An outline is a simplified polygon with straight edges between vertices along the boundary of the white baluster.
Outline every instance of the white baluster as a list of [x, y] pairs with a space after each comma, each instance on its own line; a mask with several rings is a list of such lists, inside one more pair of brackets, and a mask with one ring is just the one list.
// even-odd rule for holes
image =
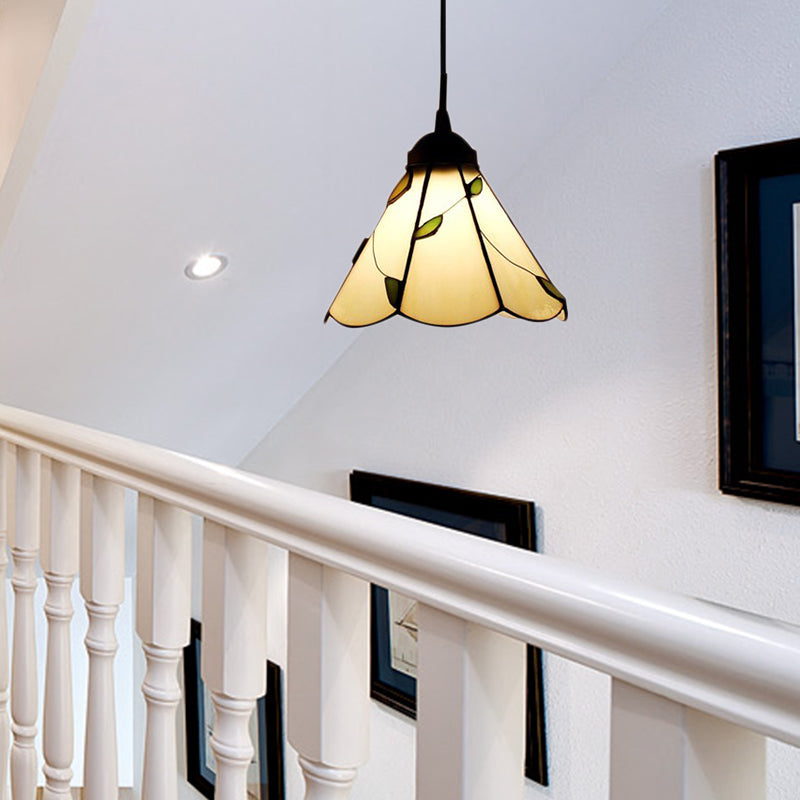
[[266, 692], [267, 547], [266, 543], [206, 520], [204, 528], [203, 567], [203, 639], [201, 663], [202, 676], [212, 696], [216, 714], [216, 723], [211, 742], [217, 765], [215, 797], [219, 800], [247, 800], [247, 771], [254, 752], [249, 735], [249, 719], [254, 709], [256, 699]]
[[369, 754], [368, 611], [369, 587], [366, 582], [291, 553], [289, 558], [288, 695], [288, 738], [299, 754], [299, 762], [306, 781], [306, 800], [347, 800], [359, 766], [366, 762]]
[[10, 765], [12, 794], [15, 800], [34, 800], [37, 780], [37, 760], [34, 743], [38, 710], [38, 697], [34, 607], [34, 594], [36, 587], [35, 567], [43, 519], [46, 515], [45, 497], [49, 495], [49, 486], [44, 491], [43, 482], [43, 460], [39, 453], [20, 449], [17, 456], [16, 524], [9, 532], [14, 570], [12, 581], [15, 597], [11, 692], [13, 744], [11, 750]]
[[176, 672], [184, 648], [190, 641], [191, 574], [191, 517], [187, 512], [145, 496], [140, 496], [138, 506], [137, 565], [137, 632], [143, 643], [147, 669], [142, 689], [147, 705], [147, 715], [142, 790], [142, 800], [178, 800], [178, 778], [175, 714], [181, 695]]
[[42, 530], [42, 546], [40, 559], [48, 589], [45, 611], [48, 622], [48, 635], [45, 680], [43, 729], [44, 771], [46, 782], [42, 800], [57, 800], [70, 797], [73, 754], [73, 718], [70, 625], [73, 614], [71, 591], [79, 563], [80, 510], [81, 479], [80, 470], [76, 467], [55, 462], [52, 464], [51, 523], [48, 529]]
[[610, 796], [613, 800], [710, 800], [763, 800], [766, 796], [766, 747], [764, 737], [733, 724], [705, 714], [613, 678], [612, 689]]
[[5, 583], [8, 563], [7, 548], [7, 535], [9, 530], [15, 523], [16, 447], [4, 441], [0, 443], [0, 575], [3, 579], [0, 588], [0, 800], [6, 800], [7, 793], [10, 728], [8, 712], [9, 684], [8, 631]]
[[84, 800], [109, 800], [118, 796], [118, 773], [113, 665], [117, 647], [114, 624], [124, 593], [124, 543], [125, 533], [124, 490], [116, 484], [83, 474], [82, 479], [80, 566], [80, 588], [89, 617], [89, 626], [85, 642], [89, 657], [89, 666], [84, 763]]
[[525, 647], [523, 643], [420, 603], [417, 620], [419, 625], [417, 745], [417, 800], [483, 800], [494, 797], [510, 800], [522, 797], [524, 784]]

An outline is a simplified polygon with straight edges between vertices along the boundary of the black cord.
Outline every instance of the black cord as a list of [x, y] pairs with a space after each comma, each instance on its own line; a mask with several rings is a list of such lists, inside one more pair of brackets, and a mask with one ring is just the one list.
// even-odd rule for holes
[[440, 85], [439, 110], [443, 112], [446, 111], [447, 90], [446, 59], [446, 0], [441, 0], [440, 35]]
[[439, 53], [440, 57], [439, 76], [439, 109], [436, 113], [436, 128], [442, 128], [449, 129], [450, 122], [447, 116], [447, 5], [446, 0], [441, 0], [441, 19], [439, 31]]

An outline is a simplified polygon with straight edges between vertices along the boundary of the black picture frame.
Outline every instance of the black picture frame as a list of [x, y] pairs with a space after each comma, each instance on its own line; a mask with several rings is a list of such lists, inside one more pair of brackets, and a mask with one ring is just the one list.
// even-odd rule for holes
[[[208, 706], [206, 698], [208, 692], [200, 674], [202, 626], [199, 621], [192, 619], [190, 644], [184, 650], [183, 658], [184, 676], [185, 718], [187, 765], [187, 781], [205, 797], [214, 800], [215, 774], [207, 765], [208, 729], [205, 720], [205, 710]], [[282, 693], [282, 675], [280, 667], [269, 660], [266, 665], [267, 673], [267, 692], [256, 703], [257, 751], [259, 786], [257, 792], [248, 792], [248, 799], [257, 800], [285, 800], [285, 788], [283, 746]]]
[[[512, 546], [530, 550], [536, 550], [534, 503], [362, 471], [353, 471], [350, 475], [350, 493], [353, 501], [504, 542]], [[373, 584], [371, 588], [371, 694], [372, 698], [412, 718], [416, 718], [416, 679], [393, 667], [390, 640], [390, 595], [385, 588]], [[525, 776], [542, 785], [548, 785], [542, 654], [539, 648], [527, 646], [527, 657]]]
[[800, 203], [800, 138], [718, 152], [715, 159], [717, 250], [720, 488], [724, 493], [800, 505], [800, 439], [798, 407], [798, 352], [797, 287], [794, 247], [797, 236], [794, 205]]

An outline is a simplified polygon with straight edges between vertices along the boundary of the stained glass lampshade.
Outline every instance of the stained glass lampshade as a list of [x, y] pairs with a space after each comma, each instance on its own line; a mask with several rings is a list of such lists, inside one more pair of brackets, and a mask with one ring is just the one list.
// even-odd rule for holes
[[354, 258], [353, 266], [325, 316], [351, 328], [370, 325], [398, 315], [436, 326], [454, 326], [475, 322], [499, 313], [524, 319], [541, 321], [567, 317], [566, 300], [550, 280], [500, 204], [479, 169], [475, 150], [460, 136], [452, 131], [446, 104], [447, 89], [445, 0], [441, 0], [440, 52], [441, 56], [439, 107], [434, 131], [420, 139], [409, 153], [406, 171], [391, 193], [385, 210], [371, 236], [363, 241]]
[[431, 325], [452, 326], [475, 322], [499, 313], [530, 320], [567, 319], [566, 300], [550, 280], [504, 210], [478, 168], [476, 154], [460, 136], [450, 131], [437, 131], [421, 139], [410, 153], [407, 170], [391, 193], [378, 225], [356, 254], [352, 268], [327, 313], [342, 325], [358, 327], [379, 322], [397, 314]]

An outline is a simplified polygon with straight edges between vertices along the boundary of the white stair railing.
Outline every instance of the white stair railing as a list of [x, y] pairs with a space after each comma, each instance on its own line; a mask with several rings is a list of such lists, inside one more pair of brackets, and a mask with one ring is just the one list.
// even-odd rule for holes
[[11, 449], [9, 463], [16, 464], [16, 501], [15, 524], [9, 528], [9, 540], [14, 568], [12, 580], [15, 601], [14, 608], [11, 696], [13, 742], [10, 757], [12, 800], [34, 800], [37, 782], [37, 760], [34, 745], [38, 712], [38, 698], [34, 606], [34, 594], [36, 587], [35, 567], [39, 548], [44, 502], [47, 495], [43, 484], [42, 456], [33, 450], [20, 449], [15, 452]]
[[[765, 736], [800, 746], [800, 630], [725, 608], [603, 576], [591, 570], [138, 443], [0, 405], [0, 537], [7, 531], [14, 567], [15, 604], [12, 703], [14, 742], [10, 758], [13, 800], [33, 800], [37, 759], [32, 749], [37, 705], [32, 608], [33, 569], [40, 540], [43, 544], [42, 564], [50, 587], [45, 722], [45, 772], [49, 797], [59, 797], [70, 768], [69, 711], [59, 670], [65, 666], [64, 631], [70, 618], [66, 589], [74, 569], [75, 514], [80, 528], [80, 585], [89, 613], [90, 682], [85, 751], [85, 796], [91, 800], [117, 797], [113, 688], [114, 620], [122, 595], [124, 529], [123, 486], [138, 492], [137, 626], [148, 665], [143, 687], [147, 708], [143, 800], [173, 800], [176, 796], [175, 709], [179, 696], [175, 674], [181, 648], [188, 640], [191, 514], [203, 516], [203, 677], [212, 694], [217, 721], [212, 738], [219, 800], [246, 800], [246, 769], [252, 754], [247, 721], [265, 686], [268, 543], [289, 551], [288, 737], [299, 753], [309, 800], [345, 800], [368, 753], [368, 581], [373, 581], [419, 600], [419, 626], [417, 798], [421, 800], [520, 800], [523, 784], [523, 643], [531, 643], [612, 676], [611, 800], [758, 800], [765, 795]], [[3, 664], [8, 651], [0, 629], [0, 749], [3, 745]]]
[[72, 765], [74, 755], [71, 650], [70, 624], [73, 616], [71, 590], [79, 565], [81, 474], [77, 468], [56, 462], [52, 464], [51, 526], [42, 530], [40, 562], [48, 589], [48, 597], [45, 606], [48, 628], [44, 699], [43, 738], [44, 773], [46, 782], [42, 800], [62, 800], [69, 797], [73, 774]]
[[525, 650], [523, 643], [422, 603], [418, 610], [419, 641], [418, 674], [417, 800], [454, 800], [462, 798], [517, 798], [522, 797], [524, 752]]
[[206, 519], [204, 530], [203, 565], [203, 610], [204, 642], [201, 666], [203, 680], [211, 693], [217, 723], [210, 743], [217, 763], [216, 795], [221, 798], [245, 798], [247, 794], [247, 770], [254, 752], [249, 733], [249, 721], [257, 699], [266, 692], [266, 660], [267, 546], [265, 542]]
[[143, 797], [177, 800], [176, 776], [178, 767], [176, 755], [175, 714], [181, 695], [176, 673], [183, 649], [190, 641], [191, 572], [191, 518], [185, 511], [140, 494], [138, 506], [137, 557], [137, 601], [136, 630], [143, 644], [147, 669], [142, 689], [147, 706], [142, 792]]
[[611, 796], [616, 800], [632, 800], [645, 797], [649, 800], [673, 800], [680, 797], [689, 800], [764, 800], [766, 796], [766, 750], [764, 737], [729, 722], [693, 709], [615, 679], [612, 683], [611, 746]]
[[114, 628], [116, 617], [124, 596], [124, 547], [125, 525], [124, 491], [120, 485], [95, 475], [90, 482], [84, 481], [83, 490], [80, 547], [80, 590], [87, 610], [89, 625], [85, 641], [89, 662], [84, 760], [84, 800], [109, 800], [119, 792], [113, 665], [118, 646]]
[[362, 580], [306, 557], [291, 552], [289, 560], [288, 637], [288, 738], [300, 755], [300, 765], [306, 781], [306, 800], [342, 800], [348, 797], [359, 766], [367, 761], [369, 749], [368, 666], [368, 585]]

